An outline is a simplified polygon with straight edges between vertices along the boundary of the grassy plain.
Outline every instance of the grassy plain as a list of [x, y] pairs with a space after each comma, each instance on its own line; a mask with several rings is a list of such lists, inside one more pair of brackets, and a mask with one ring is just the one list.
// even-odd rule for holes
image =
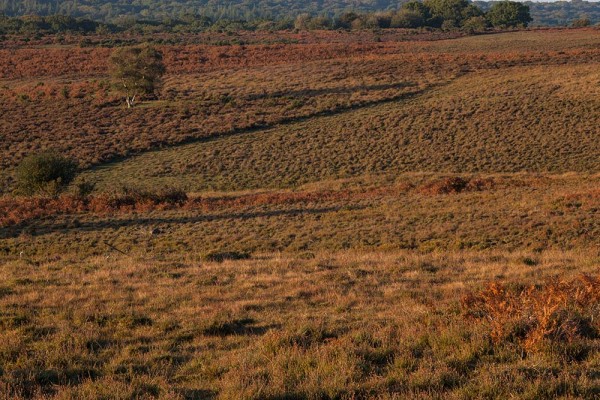
[[484, 181], [484, 186], [479, 189], [447, 194], [428, 188], [446, 180], [435, 175], [417, 174], [397, 177], [375, 177], [308, 184], [296, 190], [264, 190], [234, 193], [205, 193], [180, 205], [151, 207], [145, 204], [96, 209], [83, 203], [65, 207], [69, 203], [60, 199], [51, 203], [25, 202], [19, 199], [3, 201], [0, 209], [5, 216], [0, 252], [15, 258], [21, 250], [28, 256], [44, 257], [48, 253], [68, 252], [97, 255], [112, 253], [106, 242], [125, 252], [146, 251], [156, 255], [181, 252], [204, 253], [212, 251], [285, 252], [360, 249], [398, 250], [409, 249], [422, 251], [470, 249], [475, 250], [503, 249], [507, 251], [586, 248], [594, 249], [600, 246], [598, 175], [532, 176], [526, 174], [473, 177]]
[[[126, 111], [106, 74], [107, 38], [96, 37], [80, 48], [77, 37], [26, 43], [13, 37], [0, 47], [0, 188], [0, 388], [2, 398], [203, 399], [359, 399], [600, 398], [600, 143], [597, 124], [600, 110], [600, 30], [590, 29], [530, 31], [452, 38], [440, 34], [388, 33], [241, 34], [235, 37], [187, 36], [174, 44], [162, 44], [168, 71], [160, 98]], [[25, 155], [47, 147], [75, 156], [82, 167], [82, 178], [98, 183], [90, 197], [68, 193], [57, 198], [11, 196], [14, 168]]]
[[549, 341], [537, 350], [527, 352], [515, 341], [491, 342], [487, 325], [466, 319], [459, 300], [467, 289], [497, 278], [516, 286], [540, 283], [553, 274], [572, 275], [597, 272], [600, 256], [579, 251], [459, 253], [455, 252], [420, 254], [412, 252], [373, 253], [348, 251], [343, 253], [324, 252], [295, 255], [257, 255], [250, 261], [203, 262], [196, 254], [188, 252], [162, 259], [142, 254], [93, 258], [65, 257], [37, 264], [15, 259], [3, 265], [1, 332], [2, 375], [0, 383], [6, 398], [52, 395], [61, 398], [150, 398], [297, 399], [406, 398], [595, 398], [599, 392], [600, 354], [596, 338], [563, 345]]

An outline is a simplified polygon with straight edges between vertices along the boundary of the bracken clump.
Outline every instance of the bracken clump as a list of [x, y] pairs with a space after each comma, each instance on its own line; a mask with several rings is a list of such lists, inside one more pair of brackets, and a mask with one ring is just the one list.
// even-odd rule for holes
[[600, 331], [600, 280], [598, 276], [582, 275], [575, 279], [569, 280], [558, 278], [549, 279], [543, 286], [532, 285], [524, 288], [512, 288], [505, 284], [497, 282], [490, 283], [482, 290], [476, 293], [469, 293], [462, 298], [462, 307], [467, 318], [482, 321], [489, 326], [491, 338], [495, 344], [510, 342], [516, 343], [526, 351], [533, 352], [541, 349], [544, 344], [572, 344], [577, 341], [589, 339], [597, 339]]

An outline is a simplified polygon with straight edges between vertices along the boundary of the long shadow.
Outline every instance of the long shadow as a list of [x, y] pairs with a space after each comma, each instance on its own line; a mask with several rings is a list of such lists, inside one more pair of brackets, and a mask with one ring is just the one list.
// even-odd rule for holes
[[202, 389], [182, 389], [178, 390], [185, 400], [212, 400], [217, 398], [218, 392], [212, 390]]
[[263, 326], [255, 325], [255, 320], [248, 318], [244, 319], [239, 319], [217, 323], [216, 323], [205, 328], [202, 333], [207, 336], [216, 336], [220, 337], [233, 336], [258, 336], [263, 335], [268, 331], [272, 329], [280, 328], [281, 324], [261, 325]]
[[[127, 156], [118, 156], [100, 164], [91, 167], [86, 170], [90, 171], [106, 169], [115, 164], [121, 163], [132, 157], [137, 155], [171, 149], [191, 144], [206, 143], [219, 140], [226, 138], [249, 134], [278, 127], [282, 127], [304, 122], [317, 118], [341, 115], [362, 109], [366, 109], [403, 100], [409, 100], [415, 98], [438, 88], [446, 86], [464, 75], [459, 73], [451, 80], [442, 83], [434, 84], [424, 89], [416, 90], [409, 93], [404, 93], [383, 99], [366, 101], [348, 106], [341, 106], [333, 109], [318, 111], [308, 115], [302, 116], [283, 118], [276, 122], [270, 124], [266, 123], [263, 124], [257, 123], [246, 127], [233, 129], [231, 131], [212, 134], [209, 136], [197, 136], [182, 140], [175, 143], [158, 143], [155, 147], [145, 150], [131, 153]], [[198, 129], [190, 131], [193, 135]]]
[[71, 226], [61, 223], [38, 224], [34, 221], [6, 228], [0, 231], [0, 239], [5, 239], [17, 237], [24, 233], [36, 237], [58, 232], [64, 233], [91, 232], [109, 229], [135, 227], [155, 227], [162, 224], [189, 224], [211, 222], [223, 220], [248, 220], [258, 218], [270, 218], [286, 216], [313, 215], [323, 214], [345, 210], [361, 210], [366, 206], [341, 206], [311, 209], [300, 209], [278, 210], [259, 212], [226, 213], [222, 214], [184, 216], [180, 217], [151, 217], [129, 218], [124, 219], [108, 216], [103, 220], [79, 222], [76, 226]]
[[375, 91], [391, 89], [396, 89], [413, 86], [417, 86], [411, 82], [402, 82], [400, 83], [395, 83], [372, 85], [359, 85], [347, 87], [343, 87], [315, 89], [306, 89], [293, 91], [278, 91], [267, 93], [254, 94], [244, 97], [244, 100], [250, 101], [263, 99], [289, 97], [311, 97], [329, 94], [351, 94], [360, 91]]

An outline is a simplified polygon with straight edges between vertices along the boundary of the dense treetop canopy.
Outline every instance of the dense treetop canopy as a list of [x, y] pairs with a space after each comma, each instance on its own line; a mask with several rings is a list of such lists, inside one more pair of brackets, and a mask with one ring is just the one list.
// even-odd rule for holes
[[491, 8], [487, 15], [490, 22], [492, 25], [500, 27], [513, 27], [526, 26], [531, 20], [528, 6], [522, 4], [517, 2], [506, 0], [507, 1], [496, 2]]
[[[130, 19], [160, 21], [185, 18], [191, 15], [204, 17], [213, 21], [224, 20], [242, 20], [247, 21], [260, 19], [275, 20], [294, 20], [299, 14], [338, 16], [348, 11], [366, 12], [400, 10], [405, 0], [321, 0], [317, 1], [301, 0], [233, 0], [224, 2], [220, 0], [99, 0], [0, 0], [0, 12], [8, 16], [37, 15], [66, 15], [75, 17], [122, 24]], [[593, 24], [600, 22], [600, 3], [577, 0], [550, 3], [526, 2], [530, 7], [534, 25], [570, 25], [575, 21], [585, 17]], [[486, 12], [495, 2], [474, 2]], [[434, 6], [437, 14], [453, 13], [457, 10], [443, 9]], [[453, 0], [455, 7], [468, 0]], [[461, 18], [474, 17], [472, 8], [470, 14]], [[440, 1], [429, 0], [434, 5]]]

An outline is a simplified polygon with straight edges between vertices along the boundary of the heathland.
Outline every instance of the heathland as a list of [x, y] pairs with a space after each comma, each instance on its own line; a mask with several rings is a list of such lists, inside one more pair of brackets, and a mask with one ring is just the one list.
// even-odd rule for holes
[[[589, 28], [521, 31], [470, 36], [460, 33], [390, 30], [383, 32], [253, 32], [162, 35], [154, 38], [168, 71], [156, 96], [127, 109], [109, 74], [109, 56], [117, 46], [146, 42], [148, 38], [134, 35], [51, 36], [33, 40], [11, 35], [0, 49], [0, 393], [6, 398], [339, 399], [390, 398], [596, 398], [600, 397], [600, 136], [600, 30]], [[48, 197], [16, 195], [15, 170], [26, 156], [48, 149], [70, 157], [80, 164], [79, 176], [63, 194]], [[83, 182], [93, 183], [91, 194], [78, 191]]]

